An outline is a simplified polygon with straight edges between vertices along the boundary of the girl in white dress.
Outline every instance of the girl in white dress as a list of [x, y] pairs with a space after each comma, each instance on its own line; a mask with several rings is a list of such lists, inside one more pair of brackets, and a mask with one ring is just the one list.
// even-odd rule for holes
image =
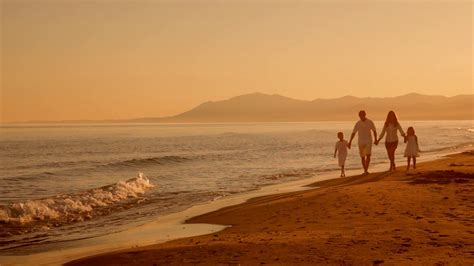
[[334, 158], [336, 158], [336, 154], [337, 152], [339, 165], [341, 168], [341, 173], [340, 177], [345, 177], [345, 171], [344, 167], [348, 149], [350, 148], [347, 141], [345, 140], [344, 139], [344, 134], [341, 132], [337, 132], [337, 136], [340, 140], [336, 142], [334, 154]]
[[407, 130], [407, 134], [404, 140], [406, 144], [406, 148], [404, 154], [405, 157], [407, 157], [407, 171], [409, 170], [410, 166], [410, 160], [413, 159], [413, 169], [416, 169], [416, 157], [419, 157], [419, 153], [420, 151], [418, 143], [418, 139], [416, 135], [415, 136], [415, 131], [413, 127], [409, 127]]

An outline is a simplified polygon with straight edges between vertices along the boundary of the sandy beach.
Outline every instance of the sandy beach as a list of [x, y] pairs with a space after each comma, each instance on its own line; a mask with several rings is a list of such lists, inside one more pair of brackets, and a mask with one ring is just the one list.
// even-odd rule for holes
[[203, 223], [233, 225], [222, 231], [207, 235], [180, 239], [165, 243], [94, 256], [71, 262], [65, 265], [142, 265], [197, 264], [349, 264], [361, 265], [378, 264], [394, 265], [399, 264], [443, 264], [472, 265], [474, 261], [474, 155], [472, 151], [445, 157], [439, 160], [419, 164], [417, 169], [406, 173], [403, 165], [399, 166], [396, 172], [373, 173], [366, 176], [354, 176], [319, 182], [311, 185], [316, 189], [256, 198], [242, 204], [230, 207], [189, 219], [186, 223]]

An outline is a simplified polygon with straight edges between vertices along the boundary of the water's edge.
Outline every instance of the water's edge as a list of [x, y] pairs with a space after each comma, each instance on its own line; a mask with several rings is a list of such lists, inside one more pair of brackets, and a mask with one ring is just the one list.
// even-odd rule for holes
[[[337, 178], [339, 171], [330, 171], [309, 178], [272, 185], [264, 186], [258, 189], [228, 196], [206, 203], [193, 206], [183, 211], [156, 218], [153, 222], [131, 228], [127, 230], [102, 236], [86, 239], [55, 243], [44, 246], [39, 250], [32, 247], [30, 255], [0, 255], [0, 265], [21, 265], [25, 264], [38, 265], [60, 265], [66, 262], [94, 255], [136, 247], [146, 246], [165, 242], [181, 238], [208, 234], [223, 230], [228, 227], [223, 225], [201, 224], [184, 224], [188, 219], [227, 207], [243, 203], [250, 199], [262, 196], [313, 189], [305, 186], [315, 182]], [[433, 161], [447, 155], [462, 152], [460, 151], [435, 154], [419, 158], [419, 162]], [[382, 163], [370, 167], [375, 172], [380, 172], [386, 170], [386, 164]], [[360, 170], [350, 170], [346, 172], [348, 176], [360, 174]]]

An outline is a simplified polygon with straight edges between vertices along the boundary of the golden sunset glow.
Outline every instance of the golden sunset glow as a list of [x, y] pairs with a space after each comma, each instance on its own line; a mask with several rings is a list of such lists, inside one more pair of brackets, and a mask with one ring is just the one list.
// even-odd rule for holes
[[0, 0], [0, 266], [27, 265], [133, 265], [474, 265], [473, 211], [474, 179], [474, 0]]
[[1, 4], [1, 64], [2, 77], [1, 90], [1, 122], [34, 120], [111, 119], [168, 116], [188, 110], [205, 101], [218, 100], [256, 91], [271, 94], [279, 94], [298, 99], [332, 98], [347, 95], [363, 97], [383, 97], [400, 95], [412, 92], [434, 95], [473, 94], [472, 49], [473, 23], [472, 18], [473, 6], [472, 2], [347, 1], [290, 2], [286, 1], [30, 1], [3, 0]]

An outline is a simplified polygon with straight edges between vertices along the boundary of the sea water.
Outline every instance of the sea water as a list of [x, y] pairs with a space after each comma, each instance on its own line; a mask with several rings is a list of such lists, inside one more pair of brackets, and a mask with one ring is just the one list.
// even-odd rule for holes
[[[94, 237], [119, 231], [157, 219], [161, 216], [233, 194], [257, 189], [262, 186], [307, 178], [322, 173], [338, 169], [337, 160], [333, 156], [337, 131], [342, 131], [349, 138], [354, 122], [316, 122], [312, 123], [237, 123], [201, 124], [151, 124], [7, 125], [0, 126], [0, 254], [15, 254], [32, 251], [31, 246], [40, 247], [47, 244]], [[409, 121], [401, 123], [403, 127], [414, 126], [423, 156], [442, 152], [457, 151], [472, 148], [474, 133], [473, 121]], [[382, 164], [388, 162], [385, 149], [382, 143], [373, 147], [373, 164]], [[349, 152], [346, 167], [351, 170], [361, 168], [356, 144]], [[399, 164], [403, 163], [404, 144], [401, 138], [397, 154]], [[380, 133], [383, 121], [375, 121]]]

